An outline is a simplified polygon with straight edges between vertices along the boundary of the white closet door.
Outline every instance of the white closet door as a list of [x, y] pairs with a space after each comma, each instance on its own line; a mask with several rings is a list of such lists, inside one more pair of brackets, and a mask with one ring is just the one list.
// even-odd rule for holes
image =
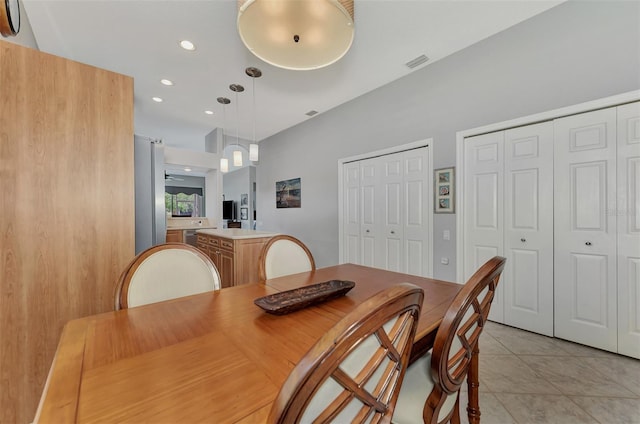
[[429, 152], [427, 148], [421, 148], [403, 152], [404, 172], [403, 190], [404, 194], [404, 273], [426, 277], [431, 275], [429, 267], [431, 255], [429, 244], [428, 224], [427, 220], [431, 212], [430, 201], [432, 194], [429, 166]]
[[343, 222], [344, 228], [343, 232], [344, 260], [347, 263], [354, 263], [358, 264], [361, 260], [360, 255], [360, 166], [359, 162], [346, 163], [343, 167], [343, 175], [344, 217]]
[[377, 188], [380, 179], [377, 158], [373, 158], [360, 161], [360, 260], [360, 264], [373, 267], [377, 266], [376, 253], [376, 228], [380, 219], [376, 207], [378, 192]]
[[376, 266], [391, 271], [404, 272], [403, 249], [403, 230], [404, 226], [403, 217], [404, 202], [403, 183], [403, 153], [384, 155], [376, 159], [381, 177], [381, 181], [377, 188], [379, 192], [375, 206], [381, 215], [376, 228]]
[[640, 358], [640, 102], [617, 107], [618, 131], [617, 159], [618, 181], [618, 330], [618, 353]]
[[607, 350], [617, 351], [616, 276], [616, 159], [616, 108], [610, 108], [554, 120], [555, 140], [554, 204], [555, 214], [555, 271], [554, 275], [555, 295], [555, 336]]
[[512, 129], [505, 132], [505, 251], [507, 261], [501, 284], [504, 290], [504, 322], [513, 326], [553, 337], [553, 123], [551, 121]]
[[[464, 219], [465, 236], [464, 241], [464, 270], [465, 280], [469, 278], [484, 262], [496, 255], [503, 255], [504, 249], [503, 187], [504, 169], [503, 151], [504, 143], [504, 131], [472, 137], [465, 140], [464, 147], [465, 172], [464, 179], [464, 204], [466, 208]], [[501, 284], [497, 288], [489, 319], [499, 322], [504, 322], [503, 292], [505, 287]]]
[[432, 194], [429, 152], [427, 146], [410, 150], [388, 154], [343, 164], [342, 172], [343, 204], [343, 261], [400, 272], [423, 276], [431, 276], [430, 261], [429, 217]]

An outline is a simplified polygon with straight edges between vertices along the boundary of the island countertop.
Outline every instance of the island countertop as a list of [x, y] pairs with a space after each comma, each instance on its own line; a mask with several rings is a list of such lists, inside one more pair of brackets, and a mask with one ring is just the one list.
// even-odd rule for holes
[[279, 233], [270, 232], [236, 228], [229, 229], [203, 229], [195, 231], [197, 234], [201, 234], [222, 237], [230, 239], [246, 239], [255, 238], [272, 237], [278, 235]]

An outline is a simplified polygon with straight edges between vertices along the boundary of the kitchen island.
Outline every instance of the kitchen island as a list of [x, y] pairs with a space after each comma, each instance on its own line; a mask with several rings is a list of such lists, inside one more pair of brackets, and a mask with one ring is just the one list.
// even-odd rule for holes
[[218, 228], [210, 223], [207, 217], [168, 217], [166, 222], [167, 226], [166, 242], [177, 242], [190, 244], [196, 246], [196, 230], [203, 229], [213, 229]]
[[258, 281], [258, 260], [262, 249], [269, 239], [278, 234], [277, 233], [244, 229], [233, 228], [231, 229], [204, 229], [196, 231], [197, 247], [211, 258], [219, 271], [223, 288], [246, 284]]

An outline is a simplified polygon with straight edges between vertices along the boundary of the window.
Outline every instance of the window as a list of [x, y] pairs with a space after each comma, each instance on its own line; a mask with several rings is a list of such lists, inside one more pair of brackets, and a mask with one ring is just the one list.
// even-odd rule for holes
[[[192, 189], [187, 188], [167, 187], [165, 194], [165, 204], [166, 212], [171, 214], [172, 217], [191, 217], [204, 216], [203, 203], [203, 196]], [[183, 191], [192, 192], [187, 194]]]

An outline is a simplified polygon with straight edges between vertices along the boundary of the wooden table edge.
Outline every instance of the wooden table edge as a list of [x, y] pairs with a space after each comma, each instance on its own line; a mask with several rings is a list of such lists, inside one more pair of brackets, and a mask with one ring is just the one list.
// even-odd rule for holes
[[[85, 344], [87, 332], [91, 320], [83, 319], [70, 321], [65, 325], [54, 357], [45, 384], [33, 423], [44, 422], [48, 421], [47, 417], [55, 416], [57, 421], [71, 423], [76, 421], [83, 367]], [[55, 391], [50, 390], [51, 386], [56, 387]]]

